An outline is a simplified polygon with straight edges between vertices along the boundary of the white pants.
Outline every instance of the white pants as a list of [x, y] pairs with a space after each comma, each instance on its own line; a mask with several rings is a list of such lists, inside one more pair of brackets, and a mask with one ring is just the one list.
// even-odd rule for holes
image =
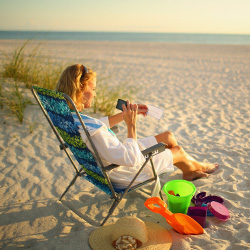
[[[134, 167], [129, 167], [121, 166], [110, 171], [109, 176], [114, 187], [118, 189], [122, 189], [126, 188], [139, 170], [142, 165]], [[172, 152], [168, 149], [164, 149], [166, 150], [156, 155], [152, 158], [157, 175], [168, 172], [174, 171], [173, 161], [173, 157]], [[133, 184], [133, 186], [138, 184], [150, 178], [154, 177], [150, 161], [137, 178]], [[150, 136], [142, 139], [138, 139], [138, 144], [141, 151], [154, 145], [158, 143], [154, 136]]]

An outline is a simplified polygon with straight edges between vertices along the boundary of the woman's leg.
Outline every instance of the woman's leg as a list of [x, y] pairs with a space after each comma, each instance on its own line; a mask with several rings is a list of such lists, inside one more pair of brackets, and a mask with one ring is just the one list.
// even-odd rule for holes
[[171, 132], [165, 132], [161, 134], [156, 136], [155, 137], [158, 143], [161, 142], [166, 144], [169, 146], [165, 146], [171, 150], [173, 157], [173, 164], [180, 169], [183, 173], [183, 179], [188, 180], [192, 180], [197, 179], [203, 177], [208, 177], [210, 173], [211, 173], [218, 169], [218, 164], [205, 163], [196, 161], [196, 160], [187, 153], [184, 150], [181, 146], [179, 146], [174, 136]]
[[178, 144], [172, 132], [168, 131], [167, 131], [165, 132], [164, 132], [155, 136], [156, 139], [158, 143], [161, 142], [166, 144], [166, 148], [170, 148], [169, 149], [174, 147], [178, 145]]
[[183, 148], [181, 146], [177, 146], [175, 147], [170, 149], [172, 153], [173, 157], [173, 164], [180, 169], [183, 173], [183, 179], [190, 181], [196, 179], [204, 177], [208, 177], [210, 173], [212, 173], [216, 170], [218, 169], [218, 164], [206, 163], [197, 161], [185, 152]]

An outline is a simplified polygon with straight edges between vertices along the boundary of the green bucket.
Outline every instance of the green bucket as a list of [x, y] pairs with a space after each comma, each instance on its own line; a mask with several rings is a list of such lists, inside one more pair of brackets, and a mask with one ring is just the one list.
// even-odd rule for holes
[[[173, 213], [180, 213], [187, 214], [188, 207], [190, 206], [191, 200], [196, 191], [196, 188], [193, 183], [190, 182], [185, 180], [173, 180], [168, 182], [163, 186], [163, 190], [166, 195], [167, 195], [168, 205], [168, 209]], [[169, 191], [173, 191], [175, 195], [170, 194]], [[178, 194], [180, 196], [175, 196]]]

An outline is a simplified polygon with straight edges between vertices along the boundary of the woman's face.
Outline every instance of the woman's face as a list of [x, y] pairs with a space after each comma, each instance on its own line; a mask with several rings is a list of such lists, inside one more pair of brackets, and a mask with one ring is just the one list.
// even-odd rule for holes
[[82, 103], [84, 104], [84, 108], [90, 108], [94, 97], [96, 96], [96, 78], [93, 79], [93, 80], [88, 83], [87, 89], [83, 92], [83, 96]]

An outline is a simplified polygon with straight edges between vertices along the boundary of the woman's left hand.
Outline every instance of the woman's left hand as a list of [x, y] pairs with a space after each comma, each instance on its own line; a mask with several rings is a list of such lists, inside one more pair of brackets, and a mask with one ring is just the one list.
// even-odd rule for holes
[[137, 104], [138, 109], [137, 113], [138, 115], [141, 114], [145, 117], [146, 116], [148, 115], [146, 114], [148, 110], [148, 107], [146, 105], [142, 104]]

